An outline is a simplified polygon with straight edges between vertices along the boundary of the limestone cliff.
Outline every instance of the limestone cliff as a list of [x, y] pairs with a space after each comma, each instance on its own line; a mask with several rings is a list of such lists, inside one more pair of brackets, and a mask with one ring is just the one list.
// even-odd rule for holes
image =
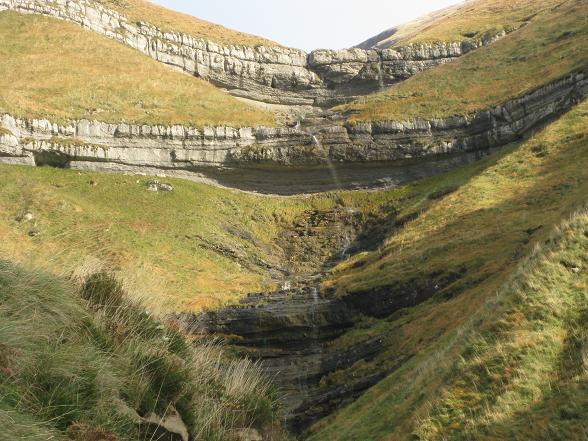
[[320, 127], [292, 128], [240, 128], [220, 127], [199, 129], [180, 126], [170, 127], [105, 123], [83, 120], [60, 125], [44, 120], [26, 120], [4, 115], [0, 124], [8, 132], [0, 136], [0, 162], [34, 165], [54, 165], [66, 167], [105, 170], [141, 171], [155, 173], [181, 172], [188, 177], [196, 170], [237, 164], [241, 167], [269, 164], [310, 166], [329, 163], [350, 162], [394, 161], [429, 157], [442, 154], [480, 151], [504, 145], [518, 139], [543, 122], [559, 115], [586, 96], [588, 86], [585, 71], [578, 71], [525, 95], [498, 106], [469, 115], [427, 120], [423, 119], [352, 124], [333, 121]]
[[377, 90], [405, 79], [423, 70], [449, 61], [483, 45], [489, 44], [505, 35], [504, 33], [474, 42], [446, 42], [412, 45], [403, 48], [379, 50], [372, 49], [318, 50], [308, 54], [300, 50], [281, 47], [265, 47], [225, 46], [179, 33], [165, 32], [148, 23], [141, 22], [133, 23], [122, 15], [90, 0], [0, 0], [0, 11], [8, 9], [23, 13], [41, 14], [73, 22], [127, 45], [165, 64], [202, 78], [230, 91], [233, 95], [271, 104], [331, 106]]

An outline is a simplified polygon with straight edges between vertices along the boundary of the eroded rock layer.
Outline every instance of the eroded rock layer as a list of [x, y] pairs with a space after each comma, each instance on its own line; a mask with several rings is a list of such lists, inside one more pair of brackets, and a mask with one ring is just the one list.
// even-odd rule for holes
[[134, 23], [119, 13], [89, 0], [0, 0], [0, 10], [12, 10], [23, 13], [41, 14], [66, 20], [80, 25], [134, 48], [158, 61], [207, 80], [230, 91], [233, 95], [270, 104], [329, 106], [372, 92], [405, 79], [423, 70], [449, 61], [483, 45], [489, 44], [503, 37], [505, 33], [487, 37], [475, 42], [442, 42], [412, 45], [403, 48], [379, 50], [372, 49], [318, 50], [308, 54], [300, 50], [276, 46], [268, 47], [223, 46], [210, 41], [194, 38], [185, 34], [163, 31], [148, 23], [140, 22]]
[[[293, 128], [240, 128], [220, 127], [199, 129], [180, 126], [171, 127], [104, 123], [84, 120], [61, 125], [44, 120], [27, 120], [5, 115], [1, 117], [0, 148], [0, 162], [33, 165], [50, 165], [92, 170], [141, 172], [155, 174], [180, 174], [185, 177], [217, 174], [218, 167], [256, 168], [271, 165], [298, 167], [322, 166], [325, 174], [337, 164], [360, 163], [422, 159], [442, 155], [485, 151], [517, 140], [542, 123], [561, 114], [583, 98], [588, 88], [585, 71], [577, 71], [526, 95], [498, 106], [470, 115], [428, 120], [422, 119], [351, 124], [332, 121], [317, 127]], [[349, 182], [353, 181], [353, 176], [342, 175]]]
[[[353, 296], [337, 298], [327, 293], [320, 296], [318, 288], [312, 287], [281, 291], [271, 295], [252, 295], [237, 306], [196, 316], [185, 315], [181, 317], [182, 324], [193, 332], [222, 336], [243, 355], [260, 361], [265, 371], [281, 389], [286, 422], [292, 432], [301, 433], [316, 421], [357, 398], [360, 394], [394, 370], [394, 364], [375, 371], [369, 376], [351, 379], [343, 385], [330, 385], [323, 382], [324, 378], [336, 371], [347, 369], [360, 360], [368, 361], [376, 357], [383, 349], [384, 335], [343, 348], [329, 346], [347, 331], [362, 317], [386, 317], [403, 308], [414, 306], [433, 296], [442, 281], [436, 280], [425, 286], [416, 285], [382, 289], [377, 292], [368, 292]], [[397, 367], [407, 360], [397, 360]]]

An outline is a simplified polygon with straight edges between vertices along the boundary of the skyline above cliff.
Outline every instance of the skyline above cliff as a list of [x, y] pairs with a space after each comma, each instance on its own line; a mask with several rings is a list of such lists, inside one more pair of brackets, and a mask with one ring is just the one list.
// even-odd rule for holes
[[338, 49], [352, 47], [373, 36], [375, 32], [385, 31], [391, 27], [403, 24], [440, 9], [461, 3], [461, 0], [414, 0], [409, 3], [404, 2], [400, 4], [383, 0], [366, 0], [360, 5], [346, 6], [342, 9], [338, 0], [323, 0], [319, 2], [311, 0], [299, 0], [295, 4], [288, 2], [274, 2], [270, 0], [253, 0], [247, 3], [233, 0], [222, 0], [202, 3], [185, 0], [152, 0], [157, 4], [244, 32], [263, 36], [284, 45], [310, 51], [323, 48]]

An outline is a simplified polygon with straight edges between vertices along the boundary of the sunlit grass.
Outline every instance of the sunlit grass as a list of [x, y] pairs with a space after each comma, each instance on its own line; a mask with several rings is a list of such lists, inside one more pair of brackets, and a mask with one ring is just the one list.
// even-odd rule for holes
[[424, 17], [413, 22], [398, 27], [397, 32], [390, 37], [379, 42], [378, 47], [386, 47], [390, 45], [400, 47], [415, 43], [431, 43], [441, 41], [453, 42], [468, 41], [476, 41], [486, 36], [492, 36], [504, 30], [508, 31], [519, 28], [533, 18], [535, 14], [562, 2], [555, 0], [516, 0], [512, 1], [500, 0], [474, 0], [457, 5]]
[[119, 12], [133, 22], [142, 21], [156, 26], [161, 30], [182, 33], [198, 38], [209, 40], [219, 44], [256, 47], [261, 45], [271, 47], [280, 45], [267, 39], [233, 30], [195, 17], [168, 9], [146, 0], [96, 0], [96, 2]]
[[543, 245], [534, 249], [529, 258], [524, 260], [504, 283], [489, 294], [445, 336], [437, 339], [430, 349], [422, 350], [398, 370], [370, 390], [354, 404], [315, 426], [311, 440], [352, 440], [359, 439], [382, 440], [491, 440], [506, 439], [529, 440], [583, 440], [585, 432], [588, 377], [586, 325], [586, 309], [588, 246], [585, 232], [588, 225], [588, 214], [584, 209], [558, 227]]
[[165, 125], [182, 124], [196, 127], [226, 125], [237, 127], [247, 126], [274, 125], [274, 117], [270, 113], [251, 107], [200, 79], [174, 71], [130, 48], [72, 24], [52, 18], [5, 11], [0, 14], [0, 113], [6, 112], [23, 118], [46, 118], [59, 124], [72, 119], [87, 119], [115, 123], [160, 124]]
[[[247, 293], [275, 289], [280, 282], [279, 273], [268, 271], [267, 264], [278, 269], [294, 270], [279, 244], [280, 234], [311, 210], [331, 210], [342, 205], [355, 208], [366, 215], [385, 216], [389, 206], [397, 204], [406, 190], [402, 189], [384, 192], [354, 192], [323, 194], [310, 197], [264, 197], [176, 179], [165, 180], [175, 187], [172, 193], [154, 193], [147, 190], [145, 184], [151, 178], [95, 173], [81, 173], [70, 170], [0, 166], [0, 253], [23, 264], [47, 265], [47, 271], [66, 275], [85, 267], [108, 267], [120, 274], [132, 294], [137, 293], [145, 303], [156, 310], [173, 311], [198, 310], [236, 301]], [[310, 236], [305, 239], [309, 250], [320, 237]]]
[[[564, 3], [555, 9], [542, 12], [533, 19], [530, 24], [495, 43], [470, 53], [450, 63], [419, 74], [382, 92], [362, 98], [354, 103], [338, 107], [340, 111], [350, 112], [350, 121], [393, 120], [404, 120], [417, 117], [429, 118], [468, 114], [503, 102], [556, 79], [576, 69], [586, 70], [588, 63], [588, 29], [585, 18], [588, 13], [588, 5], [583, 1], [574, 0]], [[560, 2], [550, 1], [554, 7]]]
[[[569, 424], [554, 412], [581, 386], [568, 381], [559, 396], [555, 388], [547, 395], [545, 407], [533, 406], [534, 396], [524, 396], [524, 384], [499, 392], [500, 380], [470, 384], [462, 396], [457, 389], [433, 418], [417, 426], [449, 382], [457, 386], [465, 378], [454, 364], [463, 347], [453, 345], [465, 335], [470, 337], [471, 317], [478, 317], [490, 326], [500, 326], [504, 317], [492, 309], [483, 309], [483, 305], [500, 292], [512, 292], [511, 276], [526, 277], [530, 287], [540, 286], [548, 308], [580, 307], [574, 293], [585, 292], [585, 241], [583, 237], [586, 213], [579, 215], [569, 236], [557, 246], [557, 257], [551, 257], [538, 273], [526, 272], [536, 264], [520, 264], [537, 245], [550, 239], [550, 234], [563, 218], [585, 204], [588, 187], [586, 137], [587, 104], [583, 103], [534, 137], [475, 166], [480, 168], [470, 175], [463, 170], [427, 180], [414, 186], [414, 205], [403, 207], [404, 213], [417, 210], [421, 216], [393, 232], [379, 250], [358, 256], [336, 268], [325, 286], [337, 289], [340, 295], [361, 296], [373, 290], [380, 290], [392, 298], [409, 290], [441, 282], [431, 300], [401, 311], [384, 320], [366, 319], [330, 345], [334, 350], [377, 337], [385, 341], [383, 352], [375, 359], [329, 375], [322, 380], [326, 384], [344, 384], [403, 361], [400, 369], [375, 386], [354, 404], [315, 426], [313, 439], [343, 440], [366, 439], [411, 439], [410, 434], [418, 426], [423, 439], [485, 439], [486, 427], [495, 434], [494, 439], [550, 439], [556, 427], [572, 427], [579, 422], [572, 417]], [[521, 304], [509, 321], [520, 320], [521, 327], [512, 331], [512, 342], [488, 345], [487, 350], [502, 350], [507, 359], [520, 359], [511, 350], [522, 344], [521, 350], [535, 344], [550, 352], [550, 344], [559, 345], [567, 331], [558, 325], [544, 335], [530, 331], [545, 328], [541, 316], [534, 321], [537, 304], [520, 300]], [[547, 393], [554, 374], [552, 360], [546, 354], [530, 353], [525, 374], [544, 382], [538, 388]], [[431, 200], [425, 196], [448, 185], [455, 191], [439, 199]], [[494, 365], [489, 352], [478, 366], [483, 370], [493, 371]], [[578, 329], [578, 325], [561, 311], [555, 319]], [[525, 418], [527, 423], [508, 424], [507, 413], [513, 418]], [[447, 273], [458, 273], [459, 277], [447, 283]], [[582, 404], [570, 408], [569, 415], [576, 415]], [[502, 397], [494, 409], [492, 393]], [[554, 242], [549, 242], [544, 254], [548, 257]], [[558, 304], [553, 303], [558, 297], [570, 294]], [[561, 430], [561, 440], [570, 432]], [[504, 336], [497, 332], [494, 337], [499, 339]], [[481, 407], [475, 411], [476, 399]], [[480, 431], [471, 436], [470, 429]], [[543, 422], [536, 427], [531, 421]]]

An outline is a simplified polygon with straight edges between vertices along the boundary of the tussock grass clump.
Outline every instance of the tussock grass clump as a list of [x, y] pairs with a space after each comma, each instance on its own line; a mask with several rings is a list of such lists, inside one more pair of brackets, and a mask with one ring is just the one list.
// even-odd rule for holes
[[136, 440], [141, 434], [149, 440], [153, 429], [148, 422], [154, 418], [162, 419], [177, 412], [193, 439], [231, 440], [239, 428], [255, 427], [263, 431], [276, 425], [277, 406], [273, 390], [255, 365], [247, 360], [233, 361], [225, 357], [218, 345], [187, 340], [175, 325], [159, 322], [125, 298], [120, 283], [108, 273], [94, 274], [83, 282], [79, 290], [70, 283], [36, 271], [27, 271], [6, 262], [0, 262], [0, 337], [2, 353], [0, 360], [0, 420], [5, 433], [14, 435], [13, 439], [38, 439], [51, 435], [79, 439]]
[[5, 11], [0, 13], [0, 59], [0, 113], [8, 113], [25, 118], [45, 118], [61, 124], [73, 119], [87, 119], [115, 123], [123, 122], [140, 124], [165, 125], [181, 124], [195, 127], [228, 125], [236, 127], [274, 125], [274, 117], [269, 113], [247, 105], [203, 80], [174, 71], [137, 51], [71, 23], [47, 17]]

